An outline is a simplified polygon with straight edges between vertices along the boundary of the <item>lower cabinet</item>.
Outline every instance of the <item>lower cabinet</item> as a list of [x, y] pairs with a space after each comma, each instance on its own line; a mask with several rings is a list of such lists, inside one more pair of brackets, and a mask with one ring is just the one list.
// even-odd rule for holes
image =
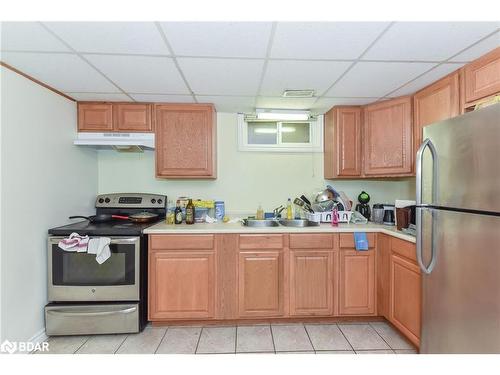
[[371, 315], [375, 314], [375, 253], [373, 249], [366, 251], [346, 250], [341, 248], [340, 253], [339, 295], [339, 311], [340, 315]]
[[150, 320], [179, 319], [208, 319], [214, 317], [215, 297], [215, 256], [214, 251], [174, 250], [161, 250], [149, 253], [149, 310], [148, 315]]
[[238, 309], [240, 317], [271, 317], [282, 316], [284, 313], [284, 286], [283, 255], [283, 251], [260, 250], [258, 251], [240, 251], [238, 259]]
[[389, 320], [409, 339], [416, 345], [419, 346], [419, 341], [421, 325], [421, 275], [419, 267], [413, 262], [392, 253], [390, 261], [390, 279]]
[[333, 313], [334, 264], [334, 251], [302, 250], [290, 250], [290, 289], [289, 293], [290, 303], [290, 315], [296, 316], [313, 315], [327, 316]]

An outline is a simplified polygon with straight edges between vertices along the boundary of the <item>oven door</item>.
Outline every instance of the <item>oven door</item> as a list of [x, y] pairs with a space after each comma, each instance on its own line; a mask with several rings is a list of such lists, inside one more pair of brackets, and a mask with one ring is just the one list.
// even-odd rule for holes
[[51, 302], [74, 301], [139, 301], [140, 279], [139, 275], [140, 269], [140, 237], [111, 237], [110, 249], [112, 254], [104, 263], [100, 264], [96, 262], [96, 255], [92, 254], [64, 251], [58, 247], [58, 242], [65, 237], [50, 237], [48, 241], [48, 298]]

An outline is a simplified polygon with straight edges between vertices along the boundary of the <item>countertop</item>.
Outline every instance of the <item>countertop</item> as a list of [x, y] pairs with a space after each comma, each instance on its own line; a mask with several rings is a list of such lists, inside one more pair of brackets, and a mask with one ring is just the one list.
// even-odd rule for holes
[[147, 234], [205, 234], [228, 233], [322, 233], [362, 232], [373, 232], [382, 233], [414, 243], [416, 242], [416, 238], [397, 230], [395, 226], [380, 225], [371, 223], [363, 224], [344, 224], [340, 223], [336, 228], [327, 223], [316, 226], [300, 228], [283, 226], [258, 228], [252, 227], [246, 227], [238, 223], [216, 223], [212, 224], [204, 223], [199, 223], [192, 225], [183, 224], [173, 225], [168, 225], [163, 221], [143, 230]]

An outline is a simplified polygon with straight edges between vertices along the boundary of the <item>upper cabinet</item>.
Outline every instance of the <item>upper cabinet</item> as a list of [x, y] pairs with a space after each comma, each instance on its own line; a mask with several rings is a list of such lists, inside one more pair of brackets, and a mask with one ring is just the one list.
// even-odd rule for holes
[[494, 50], [469, 64], [465, 66], [463, 72], [464, 76], [465, 94], [465, 103], [469, 103], [493, 95], [500, 93], [500, 46]]
[[415, 143], [415, 151], [417, 150], [422, 141], [422, 131], [424, 126], [439, 121], [454, 117], [460, 114], [459, 87], [459, 73], [457, 71], [430, 85], [416, 93], [413, 98], [413, 102], [414, 106], [413, 111]]
[[151, 118], [151, 104], [121, 103], [78, 102], [78, 131], [83, 132], [152, 132], [153, 128]]
[[346, 106], [344, 107], [335, 107], [325, 114], [324, 121], [324, 174], [325, 178], [345, 178], [360, 177], [362, 173], [361, 131], [361, 107]]
[[162, 178], [203, 178], [212, 179], [216, 178], [216, 113], [212, 104], [166, 104], [155, 106], [155, 110], [156, 176]]
[[364, 174], [367, 176], [403, 176], [412, 174], [413, 153], [412, 134], [412, 112], [411, 97], [403, 97], [365, 106], [363, 110], [364, 161]]

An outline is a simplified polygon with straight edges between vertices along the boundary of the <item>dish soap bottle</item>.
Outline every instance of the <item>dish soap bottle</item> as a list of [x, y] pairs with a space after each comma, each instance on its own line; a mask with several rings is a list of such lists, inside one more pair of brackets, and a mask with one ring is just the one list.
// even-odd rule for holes
[[256, 214], [256, 219], [259, 220], [263, 220], [264, 218], [264, 212], [262, 208], [261, 204], [259, 204]]
[[288, 198], [287, 205], [287, 220], [293, 220], [293, 212], [291, 198]]
[[192, 199], [189, 199], [188, 203], [186, 207], [186, 224], [194, 224], [195, 222], [195, 208], [193, 204]]

